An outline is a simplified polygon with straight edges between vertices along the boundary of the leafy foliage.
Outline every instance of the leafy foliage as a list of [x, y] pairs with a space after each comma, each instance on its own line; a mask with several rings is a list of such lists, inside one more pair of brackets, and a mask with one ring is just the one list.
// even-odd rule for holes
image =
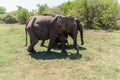
[[5, 23], [16, 23], [17, 21], [15, 17], [15, 16], [8, 14], [7, 13], [3, 20]]
[[1, 14], [0, 17], [0, 21], [6, 23], [17, 23], [16, 12], [14, 11], [4, 14]]
[[38, 14], [43, 14], [48, 8], [49, 7], [45, 4], [43, 5], [39, 5], [38, 3], [37, 8], [38, 6], [37, 14], [40, 15]]
[[0, 14], [4, 14], [6, 12], [6, 8], [2, 7], [0, 7]]
[[76, 0], [72, 2], [69, 1], [61, 5], [61, 8], [63, 9], [61, 9], [63, 13], [63, 15], [67, 15], [70, 14], [76, 17], [79, 17], [83, 22], [84, 27], [88, 29], [102, 29], [100, 28], [105, 29], [115, 29], [117, 27], [116, 24], [116, 16], [118, 16], [120, 12], [119, 11], [120, 7], [118, 2], [115, 0]]
[[28, 10], [23, 8], [19, 8], [17, 11], [17, 19], [19, 23], [24, 24], [25, 24], [27, 20], [30, 16], [30, 14]]

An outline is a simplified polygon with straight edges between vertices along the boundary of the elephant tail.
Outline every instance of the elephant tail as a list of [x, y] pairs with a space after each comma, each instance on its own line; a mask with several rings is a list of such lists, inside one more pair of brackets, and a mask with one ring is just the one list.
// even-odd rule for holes
[[27, 40], [27, 28], [29, 21], [33, 18], [29, 18], [26, 23], [25, 28], [25, 35], [26, 33], [25, 37], [26, 35], [26, 41], [25, 46], [26, 48], [28, 43]]
[[25, 27], [26, 39], [25, 47], [27, 47], [28, 42], [27, 41], [27, 29]]
[[[26, 42], [25, 45], [27, 47], [28, 44], [27, 33], [28, 31], [27, 31], [27, 26], [28, 26], [29, 22], [32, 24], [30, 25], [31, 27], [34, 26], [33, 24], [34, 24], [35, 21], [37, 19], [35, 17], [33, 18], [33, 17], [30, 18], [27, 21], [25, 26], [25, 33], [26, 33], [25, 37], [26, 36]], [[29, 21], [32, 20], [32, 23]], [[32, 19], [33, 19], [33, 20]]]

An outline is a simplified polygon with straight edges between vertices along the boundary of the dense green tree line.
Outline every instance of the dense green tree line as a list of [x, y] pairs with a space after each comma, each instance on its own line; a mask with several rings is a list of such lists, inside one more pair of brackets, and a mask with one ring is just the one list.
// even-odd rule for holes
[[62, 4], [53, 8], [49, 8], [46, 4], [44, 5], [39, 5], [39, 4], [37, 5], [38, 9], [34, 10], [33, 10], [30, 12], [26, 9], [19, 6], [18, 7], [17, 5], [18, 9], [17, 11], [9, 12], [10, 13], [4, 12], [7, 10], [3, 7], [0, 7], [0, 21], [2, 21], [8, 23], [14, 23], [18, 22], [24, 24], [29, 17], [35, 15], [39, 15], [45, 13], [51, 13], [63, 15], [72, 15], [72, 16], [80, 18], [83, 26], [85, 27], [83, 28], [90, 29], [116, 29], [120, 28], [116, 25], [116, 19], [118, 19], [120, 15], [120, 5], [118, 1], [116, 0], [76, 0], [72, 1], [69, 1]]
[[79, 17], [83, 23], [84, 27], [88, 29], [90, 28], [91, 29], [113, 29], [117, 28], [115, 29], [119, 28], [116, 26], [116, 20], [120, 13], [120, 5], [117, 0], [76, 0], [72, 2], [68, 2], [61, 5], [61, 11], [62, 11], [64, 15], [68, 15], [70, 14], [76, 17]]

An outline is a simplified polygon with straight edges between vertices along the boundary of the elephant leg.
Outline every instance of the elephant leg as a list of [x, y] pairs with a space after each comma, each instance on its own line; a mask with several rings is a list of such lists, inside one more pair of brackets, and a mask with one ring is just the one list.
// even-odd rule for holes
[[79, 53], [79, 49], [77, 47], [77, 40], [75, 38], [74, 42], [74, 46], [77, 51], [77, 53]]
[[51, 35], [50, 38], [49, 45], [48, 46], [47, 53], [50, 53], [55, 41], [56, 36], [55, 38], [55, 36], [57, 35]]
[[61, 53], [67, 53], [67, 51], [65, 49], [65, 39], [64, 34], [61, 34], [60, 36], [61, 46], [62, 50]]
[[71, 38], [73, 39], [74, 37], [73, 33], [68, 33]]
[[68, 39], [68, 33], [66, 32], [64, 32], [65, 40], [65, 44], [66, 42], [68, 46], [69, 44], [69, 43], [67, 39]]
[[77, 53], [79, 53], [79, 49], [77, 47], [77, 32], [73, 33], [71, 33], [71, 35], [73, 39], [74, 47], [77, 51]]
[[69, 45], [69, 43], [67, 39], [65, 39], [65, 44]]
[[[69, 33], [69, 35], [73, 40], [73, 44], [74, 42], [74, 36], [75, 38], [74, 33]], [[76, 45], [78, 45], [77, 42], [77, 36], [76, 39]], [[78, 33], [75, 33], [76, 37], [77, 35], [76, 34]]]
[[40, 46], [44, 46], [45, 40], [42, 40], [42, 42]]
[[32, 53], [36, 52], [34, 49], [34, 47], [37, 43], [39, 41], [32, 32], [31, 34], [30, 32], [30, 45], [27, 50], [28, 50], [28, 52]]
[[28, 52], [32, 53], [33, 52], [37, 52], [34, 50], [34, 46], [37, 44], [38, 40], [34, 40], [36, 41], [32, 41], [32, 42], [28, 48]]
[[74, 46], [77, 51], [77, 53], [79, 53], [79, 49], [77, 47], [77, 37], [78, 36], [74, 37]]

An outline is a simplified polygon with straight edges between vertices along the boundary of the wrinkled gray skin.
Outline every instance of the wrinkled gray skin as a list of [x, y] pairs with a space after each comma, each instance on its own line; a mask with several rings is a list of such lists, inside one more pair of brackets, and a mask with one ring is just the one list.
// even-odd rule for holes
[[52, 48], [55, 41], [56, 36], [55, 38], [55, 36], [58, 34], [60, 34], [60, 39], [62, 43], [62, 53], [66, 52], [65, 50], [64, 37], [63, 32], [65, 29], [65, 25], [64, 21], [66, 20], [66, 17], [56, 16], [52, 17], [54, 16], [47, 16], [39, 15], [41, 16], [36, 16], [29, 18], [26, 24], [25, 30], [26, 32], [26, 47], [27, 45], [27, 32], [28, 32], [30, 39], [30, 44], [28, 48], [28, 51], [31, 53], [35, 52], [34, 47], [37, 43], [39, 40], [45, 40], [50, 39], [49, 45], [48, 46], [47, 53], [50, 53], [51, 52], [51, 48]]
[[[75, 18], [75, 21], [77, 25], [77, 29], [80, 33], [81, 41], [81, 45], [84, 45], [83, 36], [83, 30], [82, 26], [80, 22], [80, 19], [79, 18]], [[69, 43], [67, 41], [68, 35], [71, 36], [72, 40], [74, 38], [73, 33], [69, 31], [70, 32], [67, 31], [63, 33], [65, 34], [64, 35], [66, 39], [66, 43]], [[54, 17], [56, 15], [52, 14], [42, 14], [44, 15], [48, 15]], [[46, 41], [42, 41], [41, 46], [44, 46], [44, 42]], [[58, 39], [59, 40], [58, 36], [59, 37], [58, 35], [57, 40], [55, 40], [55, 42], [56, 44]], [[67, 17], [71, 17], [73, 16], [69, 16]], [[67, 23], [67, 25], [68, 25], [68, 24]]]
[[[79, 53], [79, 51], [78, 48], [76, 46], [77, 45], [77, 33], [78, 33], [78, 29], [77, 26], [78, 24], [76, 23], [77, 20], [70, 16], [67, 16], [67, 17], [64, 23], [65, 23], [65, 34], [64, 35], [67, 39], [68, 33], [72, 38], [73, 39], [74, 47], [77, 50], [77, 53]], [[55, 16], [54, 14], [43, 14], [44, 16], [51, 16], [54, 17]], [[41, 43], [41, 46], [43, 46], [43, 44], [44, 44], [45, 40]], [[84, 42], [83, 42], [83, 36], [82, 36], [82, 44], [84, 44]], [[83, 35], [83, 34], [80, 34]], [[82, 33], [83, 33], [83, 32]]]

